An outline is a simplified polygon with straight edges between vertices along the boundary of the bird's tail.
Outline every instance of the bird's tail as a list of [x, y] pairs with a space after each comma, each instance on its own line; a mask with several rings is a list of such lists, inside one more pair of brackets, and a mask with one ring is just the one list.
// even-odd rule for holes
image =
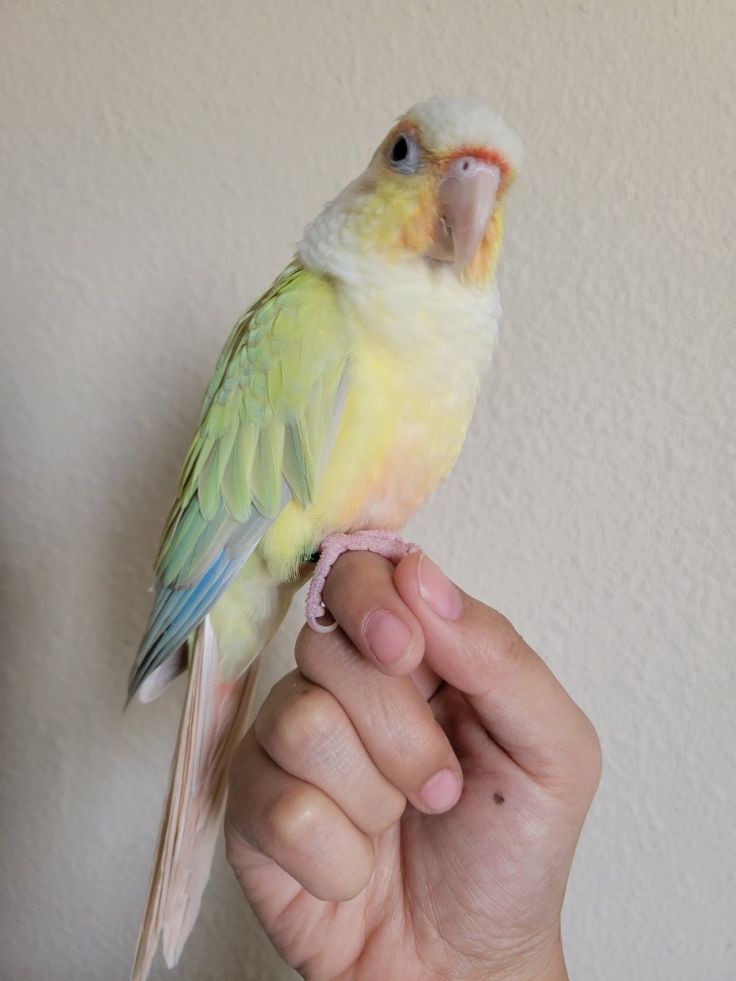
[[210, 870], [226, 793], [228, 765], [233, 751], [243, 733], [255, 688], [259, 662], [257, 657], [247, 670], [235, 680], [223, 680], [215, 633], [208, 615], [196, 630], [192, 650], [188, 690], [159, 831], [143, 921], [141, 927], [130, 981], [146, 981], [161, 935], [166, 963], [170, 968], [176, 964], [197, 917]]

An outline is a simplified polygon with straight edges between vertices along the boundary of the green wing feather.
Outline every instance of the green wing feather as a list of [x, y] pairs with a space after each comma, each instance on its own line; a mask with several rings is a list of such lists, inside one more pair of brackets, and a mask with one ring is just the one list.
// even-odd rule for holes
[[262, 536], [266, 519], [274, 519], [290, 494], [304, 507], [310, 502], [320, 465], [322, 451], [334, 426], [341, 380], [347, 359], [348, 335], [339, 310], [333, 284], [293, 262], [235, 326], [218, 361], [205, 397], [198, 430], [182, 470], [177, 498], [170, 514], [155, 568], [161, 584], [176, 589], [194, 585], [223, 548], [251, 541], [250, 529]]

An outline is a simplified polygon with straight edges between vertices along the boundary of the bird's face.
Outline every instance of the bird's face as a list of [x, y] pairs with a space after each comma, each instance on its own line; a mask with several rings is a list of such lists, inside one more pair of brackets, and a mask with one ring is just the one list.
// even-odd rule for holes
[[356, 218], [361, 227], [361, 237], [371, 248], [394, 257], [411, 256], [451, 269], [466, 282], [483, 285], [493, 277], [502, 237], [504, 197], [516, 173], [522, 151], [517, 136], [486, 106], [446, 99], [433, 99], [410, 110], [394, 126], [376, 152], [367, 170], [358, 183]]

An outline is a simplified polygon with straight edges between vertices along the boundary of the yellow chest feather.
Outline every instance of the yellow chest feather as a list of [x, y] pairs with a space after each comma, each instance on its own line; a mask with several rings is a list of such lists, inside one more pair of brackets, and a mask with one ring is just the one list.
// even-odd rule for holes
[[438, 282], [438, 275], [425, 269], [398, 270], [392, 282], [364, 266], [342, 301], [353, 342], [346, 380], [346, 396], [335, 437], [308, 509], [289, 502], [266, 534], [259, 549], [277, 579], [294, 575], [303, 557], [316, 549], [327, 533], [368, 528], [399, 529], [449, 472], [461, 448], [484, 372], [495, 344], [499, 308], [497, 292], [472, 290], [446, 275]]
[[363, 528], [399, 529], [426, 497], [449, 472], [460, 449], [471, 414], [477, 387], [471, 378], [464, 378], [464, 384], [451, 384], [445, 365], [442, 371], [430, 372], [427, 365], [414, 364], [367, 341], [357, 351], [353, 364], [349, 392], [334, 447], [315, 496], [314, 511], [333, 531]]

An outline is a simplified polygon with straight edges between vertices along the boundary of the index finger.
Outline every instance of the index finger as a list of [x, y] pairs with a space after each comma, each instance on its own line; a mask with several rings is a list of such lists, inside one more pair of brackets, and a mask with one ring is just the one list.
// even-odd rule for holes
[[369, 552], [351, 551], [340, 556], [329, 574], [324, 589], [324, 601], [327, 608], [357, 649], [385, 674], [401, 677], [414, 671], [422, 661], [424, 645], [421, 629], [415, 617], [398, 594], [393, 579], [394, 565], [383, 557]]
[[425, 554], [413, 553], [397, 566], [394, 576], [397, 591], [419, 622], [425, 638], [425, 660], [440, 677], [464, 694], [488, 732], [519, 766], [537, 778], [552, 783], [578, 777], [581, 765], [587, 767], [596, 783], [600, 764], [600, 752], [597, 737], [589, 720], [568, 694], [544, 662], [501, 614], [458, 589]]

